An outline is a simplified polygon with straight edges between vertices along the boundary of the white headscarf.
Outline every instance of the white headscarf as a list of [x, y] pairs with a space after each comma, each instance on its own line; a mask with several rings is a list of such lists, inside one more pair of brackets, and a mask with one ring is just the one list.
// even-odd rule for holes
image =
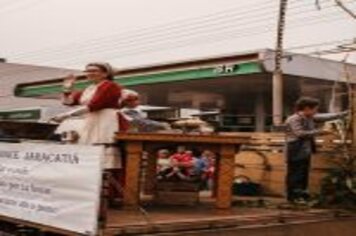
[[123, 102], [129, 98], [134, 97], [138, 98], [139, 96], [139, 95], [136, 91], [128, 89], [123, 89], [122, 92], [121, 96], [118, 102], [119, 102], [119, 105], [122, 105]]

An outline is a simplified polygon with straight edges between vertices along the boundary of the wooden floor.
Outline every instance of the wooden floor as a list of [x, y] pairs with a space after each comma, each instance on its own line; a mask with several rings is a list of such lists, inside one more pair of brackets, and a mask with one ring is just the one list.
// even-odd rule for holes
[[[234, 202], [234, 207], [228, 210], [216, 210], [213, 199], [206, 198], [202, 198], [199, 204], [192, 206], [159, 206], [149, 201], [144, 201], [142, 209], [110, 209], [108, 214], [106, 227], [99, 232], [99, 236], [117, 236], [121, 235], [132, 236], [144, 235], [157, 236], [230, 236], [303, 236], [307, 235], [320, 236], [356, 236], [356, 213], [352, 213], [338, 210], [314, 209], [309, 209], [301, 207], [292, 207], [286, 204], [283, 199], [268, 198], [264, 198], [265, 207], [256, 207], [261, 203], [260, 199], [242, 198], [238, 197]], [[78, 234], [66, 233], [61, 230], [57, 230], [31, 223], [8, 219], [4, 219], [0, 223], [0, 236], [5, 235], [19, 235], [17, 232], [25, 226], [31, 231], [38, 229], [41, 233], [21, 234], [22, 235], [50, 235], [73, 236]], [[55, 232], [59, 234], [47, 233], [49, 232]]]
[[[230, 235], [222, 232], [226, 231], [237, 232], [239, 229], [268, 227], [283, 226], [287, 226], [299, 224], [334, 222], [340, 221], [341, 222], [352, 221], [354, 225], [356, 222], [356, 215], [348, 214], [345, 213], [341, 214], [331, 210], [283, 209], [276, 207], [259, 208], [236, 206], [229, 210], [217, 210], [208, 202], [204, 202], [194, 207], [184, 206], [159, 206], [147, 205], [140, 209], [110, 210], [106, 229], [103, 231], [103, 235], [186, 235], [216, 235], [211, 232], [221, 231], [218, 235]], [[355, 230], [349, 235], [356, 235], [356, 227]], [[282, 202], [277, 199], [277, 206]]]

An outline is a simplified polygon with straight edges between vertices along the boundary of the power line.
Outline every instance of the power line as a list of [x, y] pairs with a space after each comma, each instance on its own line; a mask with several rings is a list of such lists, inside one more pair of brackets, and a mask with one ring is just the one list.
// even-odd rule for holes
[[[344, 40], [340, 40], [328, 41], [316, 44], [307, 44], [290, 47], [285, 49], [286, 50], [288, 51], [296, 49], [303, 49], [318, 46], [325, 46], [333, 44], [335, 44], [348, 45], [351, 43], [355, 43], [356, 41], [356, 39], [342, 39]], [[21, 73], [17, 73], [16, 75], [18, 76], [20, 74], [26, 74], [30, 72], [40, 71], [44, 70], [40, 68], [35, 68], [33, 69], [27, 70]], [[303, 53], [301, 54], [305, 55], [311, 55], [315, 54], [316, 51], [312, 51], [313, 52]], [[4, 76], [3, 72], [2, 74], [1, 72], [0, 77], [4, 77], [2, 78], [5, 79], [6, 75]], [[271, 57], [269, 58], [265, 58], [265, 60], [270, 60], [275, 59]], [[2, 96], [5, 97], [7, 96]]]
[[[251, 29], [249, 28], [242, 28], [244, 29], [240, 29], [241, 35], [242, 36], [244, 37], [249, 36], [261, 34], [262, 33], [255, 33], [251, 32], [250, 34]], [[232, 37], [239, 38], [239, 34], [230, 35], [230, 28], [229, 27], [229, 31], [218, 31], [214, 33], [218, 34], [225, 33], [229, 33], [228, 38], [222, 40], [226, 40], [232, 38]], [[129, 50], [124, 50], [124, 51], [126, 55], [119, 54], [121, 55], [118, 56], [126, 56], [129, 54], [128, 56], [140, 54], [141, 53], [134, 50], [130, 52], [127, 51]], [[111, 56], [114, 52], [116, 54], [115, 50], [119, 49], [117, 48], [119, 47], [114, 47], [111, 45], [109, 45], [110, 53]], [[178, 45], [173, 43], [176, 43], [174, 42], [175, 41], [171, 42], [173, 47], [174, 46], [184, 47], [185, 45], [183, 45], [182, 40], [178, 42]], [[148, 46], [144, 44], [140, 44], [139, 51], [145, 50], [143, 52], [148, 51], [144, 49], [143, 50], [143, 46]], [[264, 26], [257, 28], [258, 27], [252, 28], [254, 30], [264, 29], [266, 27], [270, 27], [268, 26]], [[206, 35], [202, 36], [202, 38], [205, 37], [211, 38], [211, 34]], [[157, 44], [156, 44], [149, 46], [152, 47], [157, 47]], [[193, 40], [198, 41], [197, 37], [194, 37]], [[69, 60], [73, 61], [73, 59], [78, 58], [77, 56]], [[90, 54], [98, 54], [97, 50], [95, 52]], [[215, 38], [219, 39], [222, 37], [218, 36]], [[113, 55], [113, 57], [117, 57], [117, 55]], [[73, 50], [75, 54], [76, 53], [78, 52]], [[174, 39], [175, 39], [180, 37], [174, 37]], [[56, 61], [62, 61], [60, 60], [53, 60]], [[236, 31], [232, 31], [233, 34]], [[98, 47], [98, 49], [103, 49], [99, 47]], [[148, 50], [152, 51], [152, 49]], [[67, 62], [67, 59], [63, 59], [66, 60]], [[189, 40], [189, 39], [190, 38], [186, 39]], [[208, 41], [211, 42], [211, 41], [212, 40]], [[190, 46], [188, 45], [186, 45], [186, 46]], [[50, 54], [53, 55], [53, 53]], [[264, 33], [266, 32], [261, 32]], [[161, 39], [160, 42], [162, 41]], [[201, 42], [196, 42], [199, 43]]]
[[[116, 40], [115, 36], [119, 36], [120, 39], [124, 33], [125, 37], [129, 36], [135, 36], [138, 32], [139, 34], [143, 34], [148, 30], [154, 30], [154, 31], [166, 29], [169, 30], [178, 26], [172, 27], [172, 24], [182, 24], [183, 27], [187, 26], [201, 22], [203, 22], [207, 19], [213, 18], [213, 20], [216, 20], [221, 18], [225, 18], [230, 15], [229, 12], [231, 13], [232, 12], [234, 16], [236, 14], [235, 10], [241, 10], [241, 6], [237, 7], [239, 8], [235, 8], [227, 10], [219, 11], [215, 13], [211, 14], [204, 15], [199, 17], [194, 17], [182, 20], [174, 21], [169, 23], [158, 25], [154, 27], [146, 27], [140, 28], [136, 30], [132, 30], [109, 36], [102, 37], [85, 41], [79, 42], [80, 44], [84, 43], [86, 44], [92, 42], [96, 43], [97, 41], [102, 40], [108, 40], [106, 39], [112, 40]], [[70, 44], [65, 44], [64, 43], [63, 48], [67, 48], [69, 46], [78, 46], [78, 43], [68, 43]], [[272, 8], [268, 2], [268, 4], [264, 3], [261, 7], [266, 9], [270, 9]], [[54, 48], [48, 48], [49, 50]]]
[[[241, 35], [238, 31], [238, 34], [236, 34], [224, 35], [224, 37], [220, 37], [218, 38], [214, 37], [206, 38], [204, 42], [200, 42], [202, 41], [198, 37], [197, 42], [184, 42], [186, 41], [176, 43], [172, 45], [171, 44], [157, 45], [156, 47], [146, 48], [141, 48], [140, 50], [132, 51], [115, 52], [110, 54], [106, 56], [106, 60], [112, 59], [118, 57], [118, 56], [121, 58], [129, 56], [141, 54], [150, 52], [154, 52], [160, 50], [168, 49], [172, 47], [176, 48], [180, 47], [191, 46], [197, 44], [205, 44], [210, 43], [219, 42], [233, 38], [234, 38], [238, 35], [241, 39]], [[83, 60], [65, 60], [67, 63], [72, 62], [74, 65], [74, 62], [78, 62], [83, 63]], [[260, 32], [262, 33], [266, 33], [270, 31], [271, 30], [267, 30], [267, 32]], [[246, 34], [247, 35], [242, 35], [245, 37], [250, 36]], [[320, 23], [320, 21], [316, 22], [313, 23]], [[57, 62], [61, 60], [55, 60]], [[299, 25], [302, 26], [304, 25]]]
[[[285, 51], [289, 52], [285, 56], [284, 54], [283, 58], [287, 58], [292, 54], [297, 53], [303, 55], [310, 55], [308, 56], [319, 55], [317, 56], [332, 54], [339, 53], [343, 53], [352, 51], [351, 47], [349, 51], [341, 51], [329, 53], [328, 52], [334, 51], [335, 48], [345, 47], [349, 45], [354, 45], [356, 42], [356, 38], [351, 38], [353, 39], [347, 39], [328, 41], [315, 44], [306, 44], [285, 48]], [[295, 50], [301, 50], [309, 48], [321, 47], [319, 46], [332, 46], [334, 47], [329, 47], [325, 49], [321, 50], [314, 50], [306, 52], [295, 52]], [[274, 57], [266, 57], [268, 58], [264, 58], [264, 60], [274, 60]], [[356, 49], [356, 44], [354, 48], [352, 48], [352, 49]]]
[[[163, 47], [169, 48], [173, 46], [176, 48], [181, 47], [194, 45], [197, 43], [201, 45], [202, 44], [206, 44], [212, 42], [222, 41], [237, 37], [246, 37], [252, 34], [251, 33], [243, 35], [242, 36], [240, 32], [232, 32], [231, 34], [227, 35], [222, 35], [225, 37], [216, 38], [218, 37], [211, 36], [210, 38], [206, 37], [204, 38], [204, 42], [201, 41], [201, 39], [197, 39], [195, 43], [191, 41], [187, 42], [179, 42], [179, 44], [163, 44], [165, 45], [159, 44], [157, 48], [141, 48], [141, 50], [135, 50], [119, 52], [115, 52], [115, 55], [110, 56], [109, 58], [110, 54], [106, 59], [106, 60], [118, 57], [118, 56], [121, 58], [134, 55], [165, 49]], [[332, 17], [334, 18], [329, 18], [325, 19], [322, 21], [319, 19], [309, 22], [307, 18], [303, 21], [298, 21], [297, 20], [298, 24], [292, 26], [291, 28], [301, 27], [305, 26], [305, 24], [311, 25], [326, 22], [334, 21], [338, 19], [338, 17]], [[265, 29], [265, 30], [259, 33], [267, 33], [271, 31], [271, 29]], [[78, 62], [78, 60], [64, 60], [67, 62]], [[62, 60], [53, 60], [57, 62]], [[254, 31], [253, 34], [257, 34]], [[83, 63], [82, 60], [79, 62]]]
[[[241, 30], [228, 32], [224, 34], [218, 35], [209, 35], [202, 37], [196, 37], [188, 41], [184, 40], [177, 42], [169, 42], [164, 44], [160, 43], [149, 47], [141, 47], [137, 49], [133, 50], [116, 51], [113, 47], [109, 55], [106, 56], [106, 60], [111, 59], [117, 57], [121, 57], [119, 58], [140, 54], [155, 51], [161, 50], [174, 47], [175, 48], [189, 46], [198, 44], [200, 45], [209, 43], [214, 42], [218, 42], [223, 41], [234, 38], [234, 39], [241, 38], [249, 36], [258, 35], [271, 32], [272, 28], [267, 28], [269, 27], [262, 26], [246, 32], [241, 32]], [[308, 20], [310, 19], [302, 19], [305, 21], [300, 21], [300, 19], [295, 20], [298, 24], [293, 24], [291, 28], [302, 27], [306, 25], [312, 25], [320, 23], [334, 21], [339, 19], [339, 17], [323, 18], [319, 17], [318, 19], [310, 22]], [[70, 59], [64, 59], [64, 61], [69, 62], [75, 62], [74, 58]], [[62, 61], [60, 60], [53, 60], [56, 61]], [[256, 31], [260, 31], [257, 34]]]
[[326, 55], [337, 54], [344, 53], [348, 53], [356, 51], [356, 46], [354, 47], [344, 47], [341, 45], [337, 45], [336, 47], [322, 50], [318, 50], [306, 53], [308, 54], [306, 55], [315, 55], [319, 56]]
[[12, 13], [12, 14], [17, 11], [27, 10], [31, 8], [35, 7], [45, 2], [42, 0], [28, 0], [26, 3], [26, 0], [22, 0], [22, 1], [17, 2], [21, 4], [18, 5], [16, 4], [13, 4], [14, 7], [10, 7], [12, 6], [11, 4], [9, 8], [1, 9], [0, 10], [0, 17], [1, 17], [5, 14]]
[[[137, 43], [138, 40], [142, 40], [142, 38], [138, 38], [138, 39], [133, 38], [132, 40], [127, 40], [127, 42], [121, 43], [116, 43], [112, 45], [103, 46], [105, 47], [95, 46], [91, 47], [89, 51], [85, 51], [86, 53], [91, 52], [97, 53], [97, 50], [105, 50], [105, 48], [109, 49], [111, 51], [117, 45], [127, 48], [127, 46], [131, 45], [135, 46], [139, 43]], [[177, 36], [182, 36], [182, 34], [178, 35], [173, 35], [169, 34], [165, 36], [167, 37], [161, 37], [157, 38], [157, 36], [145, 37], [144, 38], [152, 39], [148, 42], [156, 42], [158, 39], [161, 43], [164, 39], [174, 39], [181, 38]], [[73, 50], [66, 50], [62, 51], [63, 50], [56, 52], [48, 52], [51, 56], [60, 55], [65, 55], [68, 51], [72, 54]], [[230, 26], [226, 27], [221, 26], [219, 30], [215, 30], [217, 31], [214, 33], [226, 32], [221, 30], [226, 28], [230, 30], [229, 31], [235, 27]], [[188, 31], [189, 32], [183, 32], [183, 37], [191, 36], [193, 34]], [[43, 57], [43, 54], [36, 54], [31, 56], [30, 57], [30, 58]], [[267, 18], [263, 18], [259, 20], [265, 22], [266, 22]], [[241, 31], [246, 30], [246, 28], [242, 28]], [[82, 52], [77, 50], [76, 50], [75, 53]], [[18, 57], [15, 59], [20, 59], [24, 57]], [[147, 44], [147, 41], [143, 44], [143, 45]], [[306, 12], [305, 9], [304, 11], [300, 11], [302, 12]], [[258, 21], [252, 21], [255, 22], [260, 22]], [[270, 19], [272, 20], [273, 18], [268, 18]], [[243, 25], [247, 25], [249, 24], [245, 24]], [[201, 31], [199, 32], [203, 32], [205, 31]], [[210, 28], [209, 31], [211, 30]]]
[[24, 1], [25, 3], [29, 0], [7, 0], [9, 1], [4, 1], [0, 2], [1, 6], [0, 4], [0, 10], [9, 9], [23, 5]]
[[[259, 22], [263, 22], [265, 18], [260, 19], [261, 15], [265, 16], [266, 14], [255, 12], [260, 10], [267, 11], [267, 15], [274, 14], [270, 10], [271, 5], [269, 8], [259, 6], [259, 8], [253, 9], [243, 12], [244, 14], [233, 12], [233, 16], [225, 15], [227, 14], [219, 16], [220, 21], [216, 18], [209, 20], [204, 20], [199, 19], [199, 22], [209, 27], [205, 30], [211, 30], [211, 27], [215, 25], [217, 27], [224, 27], [223, 22], [231, 23], [234, 20], [241, 20], [240, 23], [244, 23], [247, 18], [248, 21], [248, 15], [252, 13], [258, 13], [251, 15], [259, 19], [253, 21], [257, 23]], [[162, 32], [162, 29], [154, 30], [153, 32], [155, 36], [165, 36], [165, 34], [175, 32], [182, 32], [186, 33], [193, 30], [194, 34], [198, 30], [199, 30], [202, 25], [196, 26], [197, 22], [194, 23], [189, 21], [182, 25], [164, 25], [166, 30]], [[150, 38], [150, 34], [147, 34], [146, 30], [152, 30], [152, 28], [144, 28], [144, 29], [132, 31], [118, 37], [111, 38], [101, 43], [115, 42], [115, 43], [127, 40], [129, 38], [136, 37], [134, 41], [141, 40], [146, 38]], [[87, 48], [92, 48], [96, 47], [100, 48], [100, 43], [94, 41], [93, 43], [89, 43], [83, 45], [79, 44], [70, 44], [66, 45], [62, 48], [58, 48], [54, 50], [48, 50], [44, 53], [51, 54], [63, 51], [68, 51], [68, 48], [72, 48], [71, 46], [76, 48], [80, 47]], [[17, 57], [32, 54], [38, 54], [38, 51], [32, 53], [24, 53], [16, 54], [15, 57]], [[308, 5], [306, 4], [301, 4], [299, 6]], [[93, 47], [91, 45], [93, 44], [98, 45]], [[229, 23], [227, 27], [231, 27]], [[268, 19], [273, 19], [272, 17]], [[112, 45], [107, 45], [110, 47]], [[144, 37], [137, 37], [142, 36]], [[176, 35], [173, 36], [176, 37]]]
[[20, 2], [20, 0], [4, 0], [0, 1], [0, 9], [3, 9], [4, 6], [5, 8], [13, 5], [17, 5], [18, 2]]
[[336, 40], [328, 41], [320, 43], [311, 44], [305, 45], [300, 45], [287, 48], [287, 50], [296, 50], [309, 48], [314, 47], [327, 46], [337, 44], [345, 44], [351, 42], [352, 42], [356, 39], [345, 39], [341, 40]]
[[[345, 40], [340, 40], [330, 41], [318, 44], [309, 44], [301, 45], [293, 47], [287, 48], [285, 49], [288, 50], [298, 48], [308, 48], [313, 47], [319, 45], [330, 45], [332, 43], [344, 42], [346, 45], [352, 42], [356, 42], [356, 40], [354, 39], [343, 39]], [[314, 52], [304, 53], [301, 54], [303, 55], [311, 55], [315, 54], [315, 50]], [[36, 68], [34, 69], [31, 70], [33, 71], [40, 71], [43, 69]], [[12, 95], [1, 95], [0, 97], [12, 97]], [[270, 57], [272, 58], [265, 58], [265, 60], [271, 60], [274, 58]], [[25, 74], [29, 72], [27, 71], [20, 74]]]

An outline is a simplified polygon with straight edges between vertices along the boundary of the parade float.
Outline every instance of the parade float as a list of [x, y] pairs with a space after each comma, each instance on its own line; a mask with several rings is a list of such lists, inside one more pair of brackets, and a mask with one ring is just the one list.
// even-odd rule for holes
[[[1, 159], [0, 208], [3, 231], [26, 232], [22, 235], [38, 235], [42, 233], [56, 233], [62, 235], [213, 235], [219, 233], [225, 235], [275, 234], [289, 231], [293, 236], [306, 232], [321, 235], [327, 232], [331, 235], [347, 234], [353, 235], [356, 215], [350, 210], [355, 198], [355, 119], [351, 119], [355, 112], [354, 89], [351, 85], [348, 108], [351, 113], [351, 118], [344, 124], [331, 124], [334, 134], [317, 138], [318, 153], [313, 156], [310, 179], [310, 190], [316, 200], [310, 205], [298, 206], [286, 205], [284, 199], [284, 181], [286, 170], [284, 155], [285, 136], [283, 132], [260, 132], [237, 132], [232, 128], [227, 131], [222, 118], [210, 120], [211, 116], [220, 116], [217, 110], [203, 110], [183, 119], [177, 115], [175, 108], [158, 109], [150, 118], [170, 123], [173, 129], [156, 132], [141, 132], [136, 129], [124, 132], [117, 132], [114, 137], [123, 157], [124, 182], [117, 182], [112, 174], [102, 170], [101, 165], [103, 149], [94, 145], [78, 145], [73, 139], [54, 132], [56, 124], [50, 123], [35, 124], [41, 128], [24, 130], [31, 122], [13, 122], [2, 126], [3, 139], [0, 152]], [[157, 151], [163, 149], [173, 150], [182, 145], [188, 149], [209, 150], [215, 154], [213, 184], [209, 191], [200, 191], [196, 184], [183, 180], [167, 184], [157, 179]], [[226, 65], [219, 59], [218, 66], [212, 66], [214, 60], [206, 60], [210, 67], [197, 68], [201, 73], [183, 74], [196, 77], [186, 82], [191, 84], [205, 76], [212, 82], [212, 72], [225, 84], [230, 79], [237, 81], [236, 75], [246, 79], [246, 72], [265, 80], [266, 74], [262, 74], [257, 61], [252, 66], [253, 54], [246, 56], [229, 57]], [[45, 81], [41, 83], [20, 85], [16, 91], [19, 96], [44, 96], [58, 97], [61, 81]], [[164, 78], [169, 78], [169, 82], [180, 82], [175, 73], [187, 73], [174, 68], [176, 72], [155, 77], [143, 69], [137, 69], [132, 77], [116, 78], [116, 82], [142, 82], [141, 90], [148, 90], [152, 87], [146, 85], [156, 77], [157, 86], [164, 84]], [[121, 200], [113, 204], [108, 197], [112, 189], [121, 194]], [[240, 65], [224, 71], [235, 60]], [[36, 137], [45, 126], [47, 135]], [[85, 80], [80, 80], [77, 87], [85, 87]], [[300, 76], [300, 67], [290, 70]], [[303, 58], [297, 54], [295, 62], [300, 63]], [[342, 200], [347, 200], [346, 210]], [[256, 123], [249, 126], [263, 127]], [[260, 124], [266, 122], [258, 117]], [[249, 60], [242, 63], [240, 59]], [[201, 69], [208, 73], [203, 75]]]

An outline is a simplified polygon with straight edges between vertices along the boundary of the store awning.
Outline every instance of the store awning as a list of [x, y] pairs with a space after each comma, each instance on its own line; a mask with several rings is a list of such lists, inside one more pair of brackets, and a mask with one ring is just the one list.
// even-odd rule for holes
[[[123, 86], [128, 87], [141, 85], [176, 82], [192, 80], [211, 79], [217, 79], [223, 77], [259, 73], [264, 72], [259, 62], [244, 62], [238, 63], [198, 68], [182, 70], [178, 70], [144, 74], [124, 76], [117, 75], [113, 80]], [[53, 83], [48, 82], [46, 83], [26, 84], [17, 86], [15, 93], [16, 96], [26, 97], [49, 96], [58, 94], [62, 92], [62, 85], [61, 81]], [[88, 86], [90, 82], [82, 79], [75, 84], [75, 89], [82, 89]]]

